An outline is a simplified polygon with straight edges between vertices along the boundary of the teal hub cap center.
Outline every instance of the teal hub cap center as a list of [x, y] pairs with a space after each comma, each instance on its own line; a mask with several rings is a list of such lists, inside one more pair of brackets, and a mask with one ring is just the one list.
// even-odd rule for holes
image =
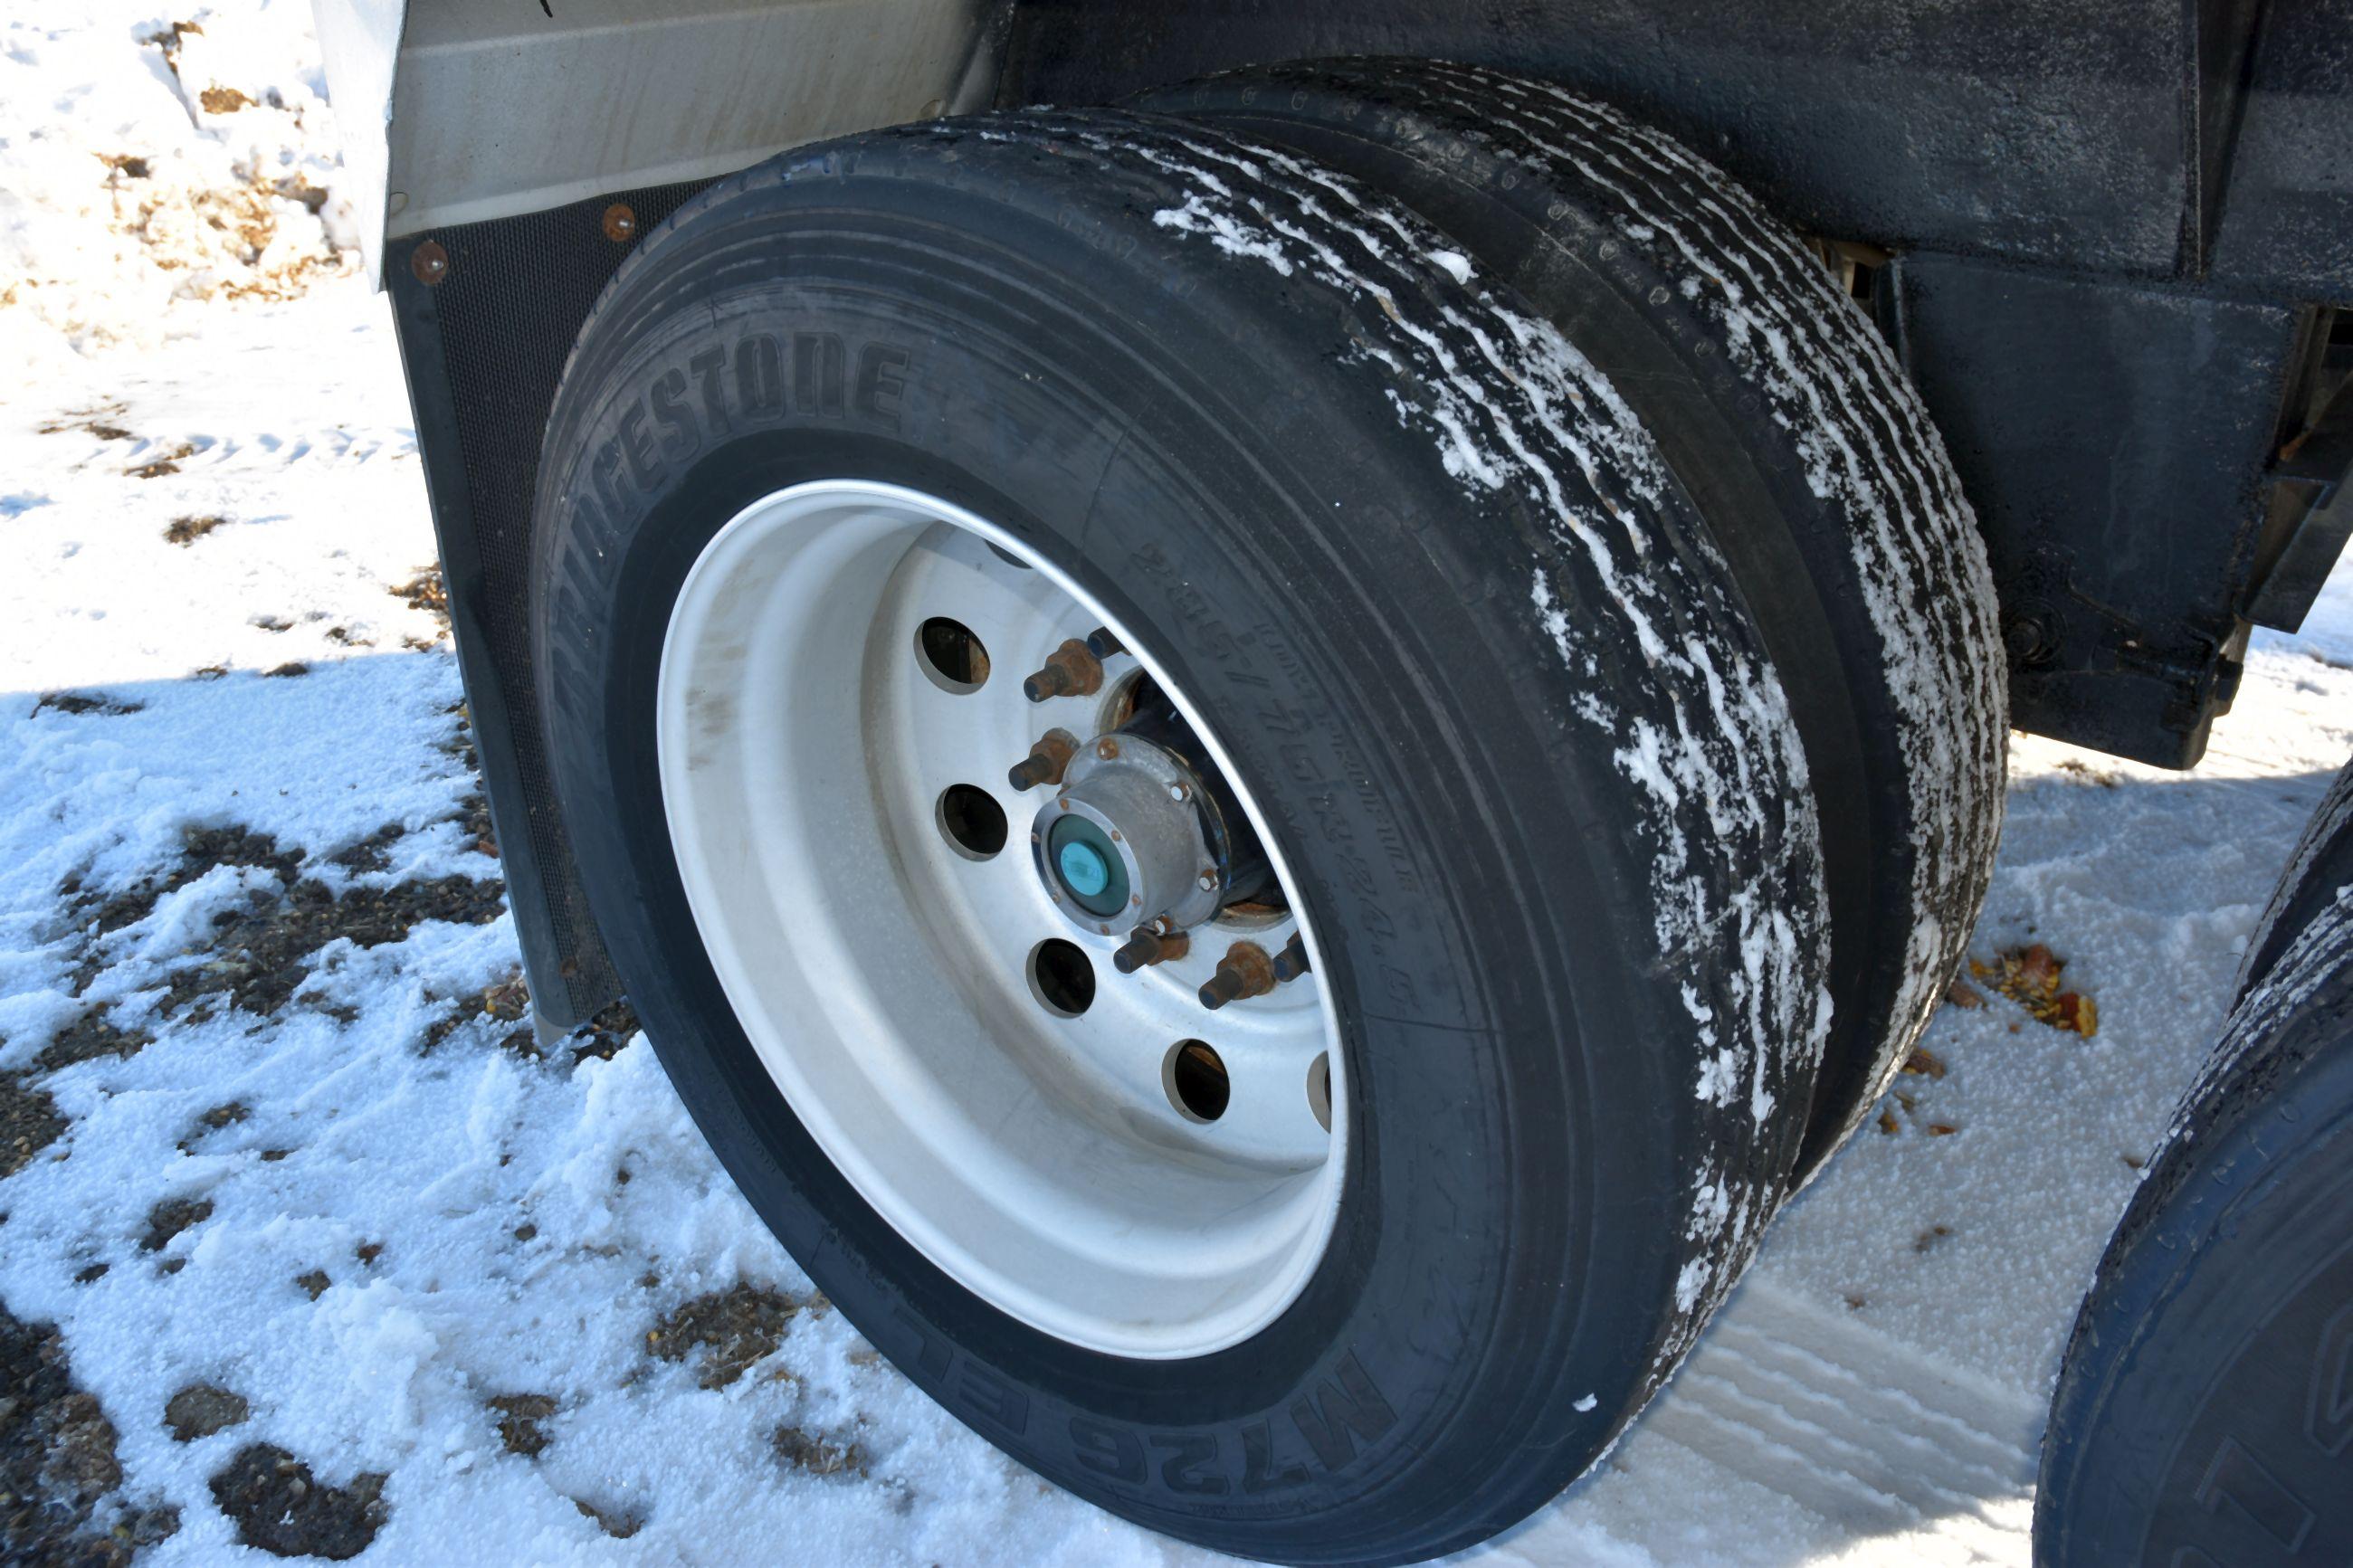
[[1106, 918], [1124, 913], [1130, 899], [1129, 879], [1125, 866], [1102, 828], [1083, 817], [1072, 815], [1061, 817], [1051, 829], [1048, 845], [1049, 862], [1068, 897], [1088, 914]]
[[1076, 894], [1089, 897], [1100, 894], [1108, 888], [1111, 878], [1111, 867], [1097, 849], [1084, 842], [1073, 841], [1063, 846], [1059, 858], [1059, 866], [1065, 883]]

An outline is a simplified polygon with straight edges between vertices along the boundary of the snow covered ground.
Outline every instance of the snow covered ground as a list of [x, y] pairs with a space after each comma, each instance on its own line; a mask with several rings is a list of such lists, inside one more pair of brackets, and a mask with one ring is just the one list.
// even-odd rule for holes
[[[426, 500], [385, 309], [355, 276], [304, 6], [195, 10], [175, 28], [135, 7], [0, 8], [0, 351], [29, 369], [0, 392], [0, 1557], [69, 1536], [153, 1564], [263, 1560], [243, 1539], [391, 1563], [1166, 1563], [1197, 1558], [1042, 1487], [911, 1390], [822, 1300], [733, 1193], [626, 1020], [541, 1054], [520, 1021], [516, 952], [468, 752], [460, 689], [434, 601]], [[2301, 637], [2263, 636], [2206, 764], [2184, 777], [2021, 739], [2000, 870], [1973, 955], [2043, 942], [2100, 1012], [2094, 1037], [2051, 1030], [2001, 997], [1939, 1012], [1916, 1073], [1778, 1225], [1758, 1266], [1675, 1384], [1599, 1472], [1478, 1558], [1493, 1563], [2025, 1563], [2034, 1446], [2058, 1348], [2105, 1237], [2221, 1016], [2240, 950], [2306, 816], [2353, 744], [2353, 572], [2341, 571]]]

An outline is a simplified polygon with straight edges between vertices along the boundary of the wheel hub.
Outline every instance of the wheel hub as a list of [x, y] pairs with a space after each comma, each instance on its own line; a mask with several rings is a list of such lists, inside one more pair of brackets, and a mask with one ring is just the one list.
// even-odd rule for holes
[[1103, 936], [1159, 921], [1179, 930], [1208, 921], [1219, 910], [1222, 882], [1201, 801], [1207, 793], [1192, 770], [1167, 750], [1135, 733], [1114, 733], [1086, 749], [1069, 766], [1060, 793], [1040, 805], [1030, 834], [1035, 859], [1049, 896], [1068, 919]]

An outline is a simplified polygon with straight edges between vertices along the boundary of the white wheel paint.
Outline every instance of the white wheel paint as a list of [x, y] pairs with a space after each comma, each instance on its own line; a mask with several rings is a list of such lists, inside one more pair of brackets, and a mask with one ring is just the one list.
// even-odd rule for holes
[[[1014, 793], [1005, 774], [1049, 726], [1092, 738], [1125, 671], [1149, 671], [1198, 730], [1291, 887], [1264, 817], [1212, 730], [1137, 639], [1056, 569], [986, 520], [932, 497], [869, 481], [821, 481], [770, 494], [729, 521], [696, 560], [672, 612], [659, 675], [657, 742], [668, 827], [698, 930], [737, 1017], [795, 1115], [877, 1213], [943, 1270], [994, 1306], [1042, 1331], [1105, 1352], [1157, 1360], [1200, 1356], [1243, 1342], [1281, 1316], [1316, 1268], [1335, 1223], [1347, 1133], [1342, 1058], [1314, 931], [1299, 927], [1316, 965], [1308, 977], [1212, 1014], [1194, 995], [1232, 939], [1280, 950], [1296, 921], [1202, 928], [1187, 957], [1127, 976], [1111, 965], [1120, 938], [1081, 931], [1057, 911], [1034, 871], [1026, 839], [1041, 792]], [[1103, 626], [1135, 652], [1109, 659], [1103, 693], [1029, 704], [1019, 681], [1059, 645]], [[1173, 1106], [1162, 1069], [1174, 1042], [1209, 1041], [1231, 1081], [1229, 1110], [1206, 1123]], [[1077, 942], [1095, 968], [1095, 999], [1081, 1016], [1056, 1016], [1033, 994], [1029, 956], [1048, 937]], [[1007, 812], [1006, 847], [977, 860], [941, 828], [941, 795], [957, 783], [986, 788]], [[934, 616], [961, 621], [987, 648], [987, 678], [964, 691], [923, 667], [917, 628]], [[1330, 1131], [1307, 1086], [1328, 1053]]]

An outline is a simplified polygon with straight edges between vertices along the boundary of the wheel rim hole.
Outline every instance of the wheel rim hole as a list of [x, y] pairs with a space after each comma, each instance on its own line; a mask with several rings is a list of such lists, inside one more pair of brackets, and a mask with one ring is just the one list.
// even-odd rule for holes
[[1311, 1110], [1324, 1131], [1330, 1132], [1332, 1121], [1330, 1067], [1328, 1052], [1316, 1057], [1308, 1072], [1307, 1091]]
[[927, 677], [944, 690], [960, 695], [976, 691], [989, 678], [990, 658], [981, 639], [962, 623], [948, 617], [931, 617], [919, 626], [916, 641], [918, 660]]
[[1200, 1039], [1185, 1039], [1172, 1047], [1164, 1063], [1164, 1083], [1172, 1105], [1184, 1118], [1200, 1123], [1214, 1122], [1221, 1117], [1229, 1103], [1230, 1085], [1226, 1068], [1215, 1049]]
[[970, 859], [987, 860], [1002, 850], [1008, 837], [1008, 822], [1003, 808], [988, 791], [965, 783], [950, 785], [939, 798], [936, 816], [940, 829], [952, 847]]
[[1068, 940], [1054, 938], [1039, 942], [1029, 957], [1029, 976], [1034, 995], [1047, 1010], [1061, 1017], [1077, 1017], [1086, 1013], [1094, 997], [1096, 984], [1092, 963], [1084, 951]]

